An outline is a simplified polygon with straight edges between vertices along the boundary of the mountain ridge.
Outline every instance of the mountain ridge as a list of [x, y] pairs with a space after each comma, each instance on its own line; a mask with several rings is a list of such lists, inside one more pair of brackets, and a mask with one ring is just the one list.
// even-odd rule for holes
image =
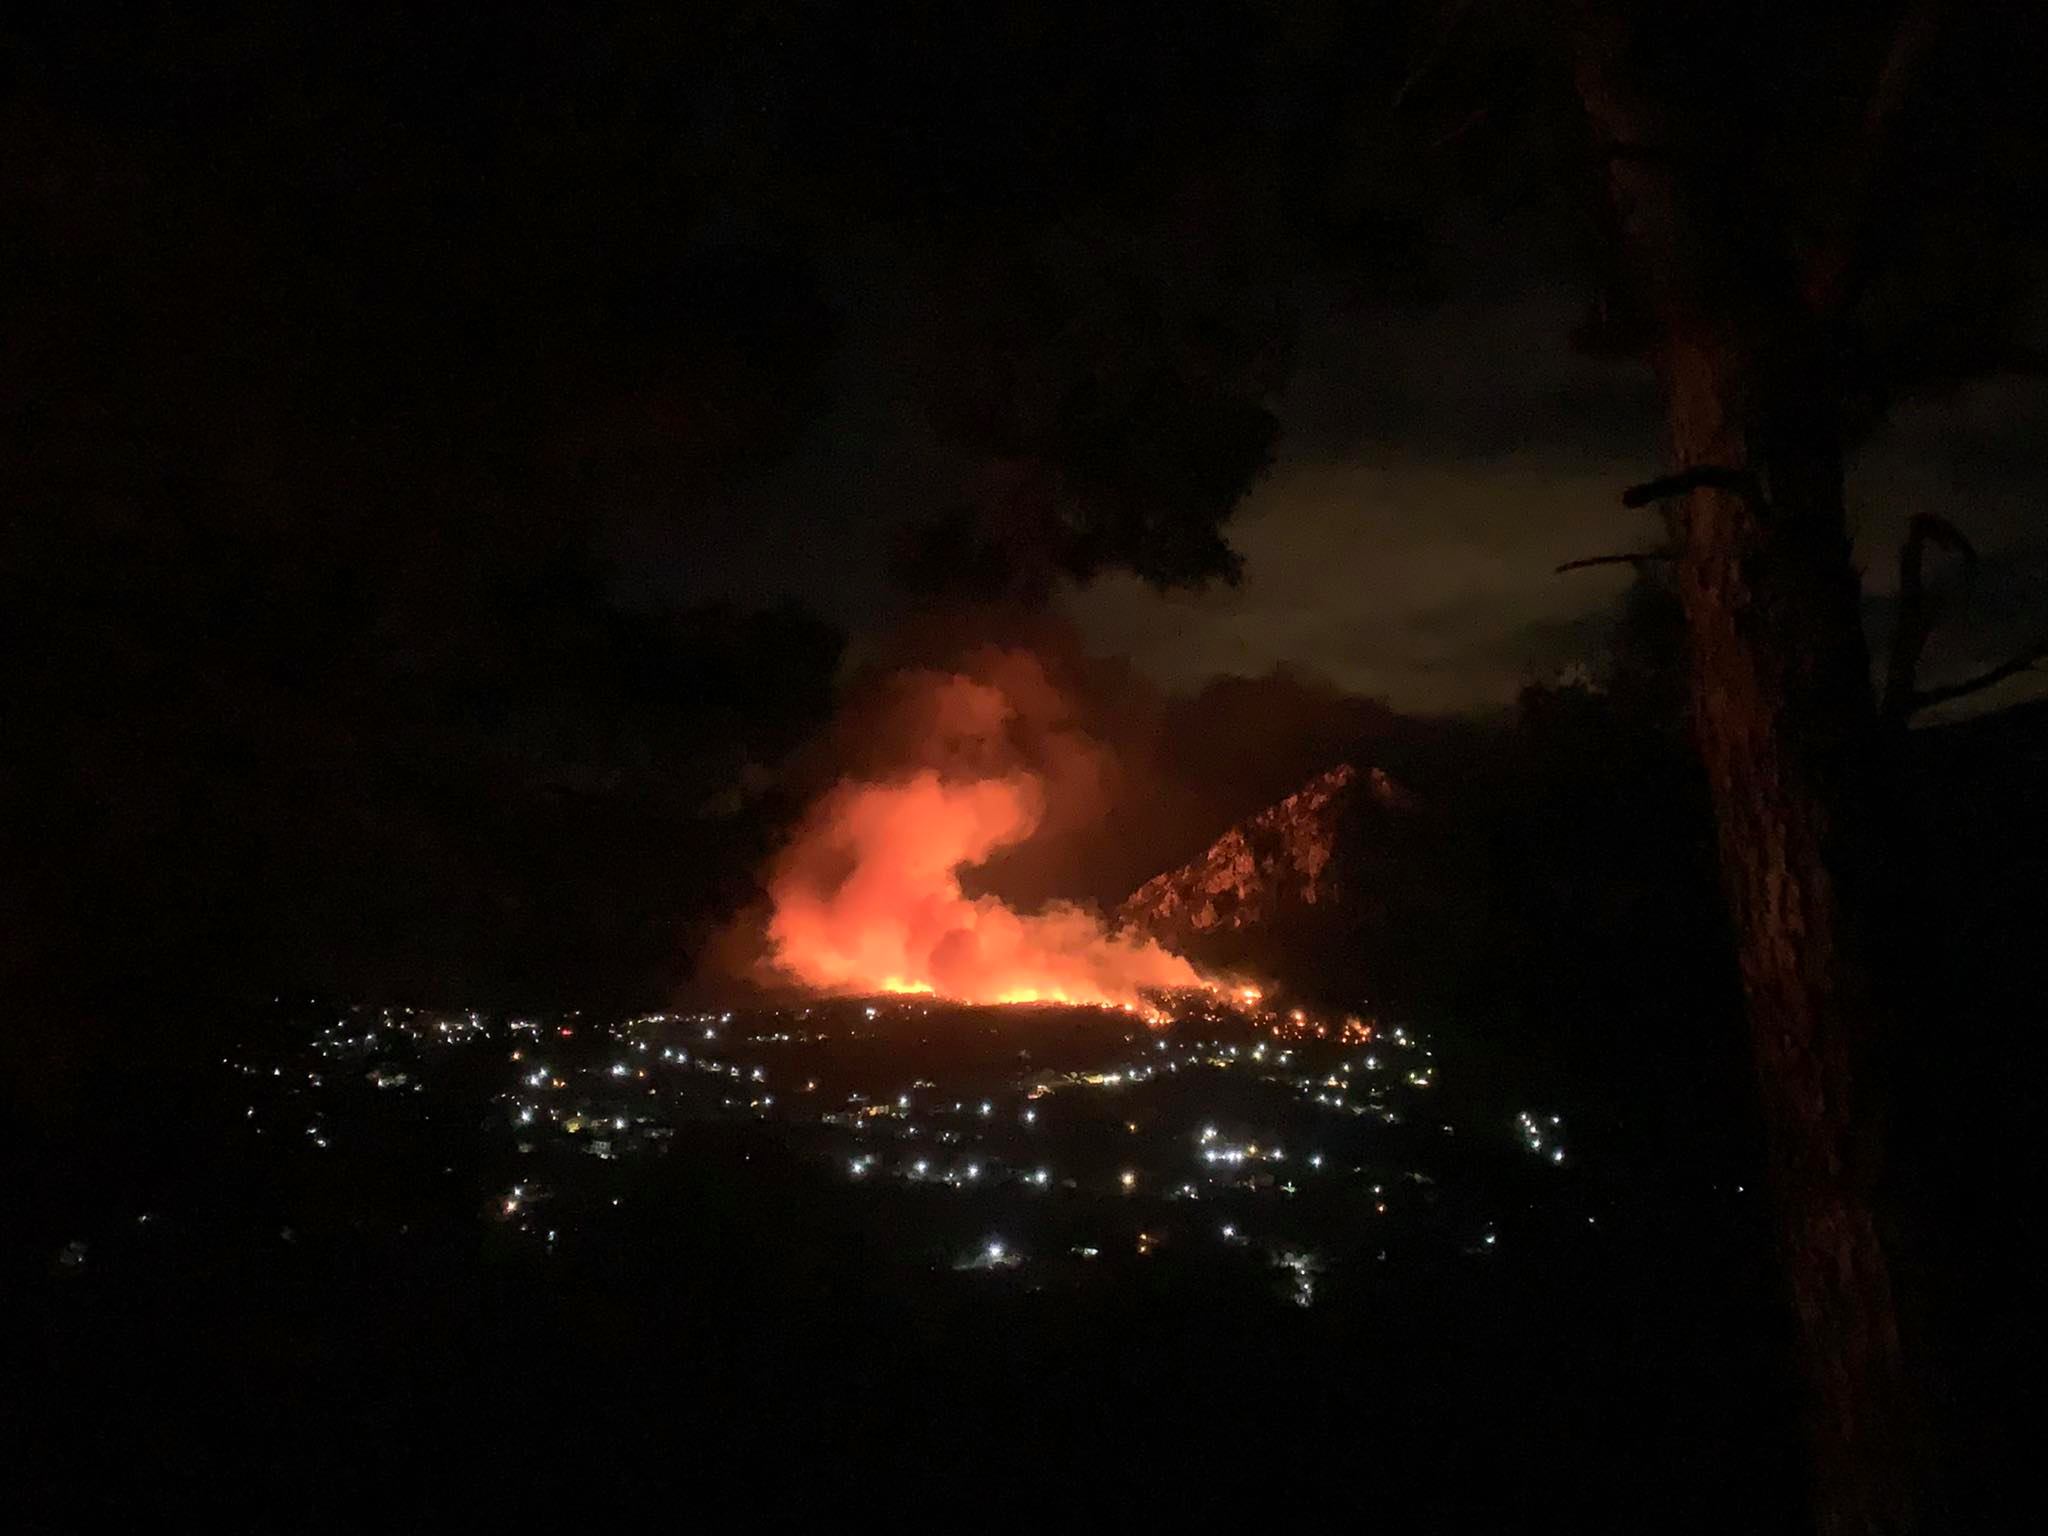
[[1414, 808], [1415, 797], [1382, 768], [1361, 769], [1346, 761], [1315, 776], [1290, 795], [1224, 831], [1200, 856], [1141, 884], [1117, 909], [1117, 921], [1170, 943], [1212, 950], [1234, 938], [1285, 926], [1298, 919], [1326, 919], [1347, 903], [1346, 830], [1368, 807], [1392, 813]]

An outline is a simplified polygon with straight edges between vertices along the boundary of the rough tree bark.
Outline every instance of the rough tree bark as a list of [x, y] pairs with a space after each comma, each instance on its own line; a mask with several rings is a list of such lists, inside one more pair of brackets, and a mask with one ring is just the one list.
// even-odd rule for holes
[[1843, 452], [1826, 325], [1786, 262], [1771, 262], [1731, 232], [1734, 211], [1699, 187], [1637, 75], [1627, 13], [1592, 1], [1566, 7], [1577, 89], [1602, 152], [1619, 239], [1649, 308], [1672, 463], [1679, 587], [1689, 635], [1691, 724], [1710, 789], [1769, 1142], [1778, 1236], [1798, 1327], [1811, 1435], [1818, 1525], [1827, 1534], [1924, 1530], [1929, 1508], [1927, 1440], [1919, 1389], [1902, 1343], [1895, 1286], [1897, 1256], [1882, 1218], [1882, 1121], [1873, 1060], [1888, 1032], [1887, 948], [1880, 941], [1879, 730], [1843, 506]]
[[1738, 342], [1673, 338], [1663, 368], [1671, 450], [1679, 465], [1755, 465], [1770, 498], [1704, 489], [1687, 496], [1679, 584], [1689, 630], [1692, 725], [1715, 809], [1721, 867], [1734, 925], [1768, 1135], [1780, 1240], [1804, 1351], [1822, 1528], [1832, 1533], [1918, 1529], [1924, 1442], [1916, 1389], [1901, 1345], [1891, 1255], [1880, 1224], [1883, 1119], [1873, 1060], [1890, 1023], [1873, 903], [1881, 899], [1874, 703], [1841, 502], [1841, 458], [1826, 445], [1758, 453], [1752, 411], [1758, 373], [1770, 366]]

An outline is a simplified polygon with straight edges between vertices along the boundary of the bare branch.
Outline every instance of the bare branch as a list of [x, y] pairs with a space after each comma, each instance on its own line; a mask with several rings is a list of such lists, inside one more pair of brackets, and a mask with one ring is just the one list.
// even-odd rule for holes
[[2033, 669], [2048, 658], [2048, 635], [2044, 635], [2006, 661], [1987, 671], [1957, 683], [1918, 692], [1912, 700], [1911, 712], [1916, 712], [1955, 700], [1987, 689]]
[[1902, 10], [1884, 61], [1880, 69], [1862, 122], [1862, 137], [1867, 151], [1874, 149], [1889, 130], [1891, 124], [1909, 96], [1919, 69], [1939, 34], [1942, 7], [1941, 0], [1911, 0]]
[[1616, 564], [1628, 564], [1640, 569], [1645, 565], [1672, 561], [1675, 557], [1670, 551], [1640, 551], [1581, 558], [1565, 562], [1555, 567], [1554, 574], [1560, 575], [1574, 571], [1593, 567]]
[[1924, 60], [1940, 34], [1942, 0], [1908, 0], [1900, 14], [1861, 119], [1836, 174], [1835, 216], [1805, 266], [1803, 289], [1809, 307], [1816, 314], [1834, 314], [1852, 302], [1871, 261], [1868, 236], [1874, 190], [1892, 126], [1909, 97]]
[[1669, 166], [1678, 163], [1682, 157], [1670, 149], [1652, 145], [1643, 145], [1615, 142], [1602, 147], [1599, 152], [1607, 160], [1642, 162], [1648, 164]]
[[1473, 110], [1455, 126], [1434, 140], [1429, 147], [1433, 150], [1441, 150], [1458, 141], [1487, 122], [1490, 115], [1488, 109], [1482, 107]]
[[1633, 60], [1633, 17], [1617, 0], [1557, 0], [1576, 90], [1584, 108], [1595, 154], [1600, 158], [1621, 245], [1649, 312], [1667, 321], [1671, 309], [1681, 306], [1697, 275], [1689, 202], [1674, 159], [1666, 153], [1645, 154], [1642, 149], [1669, 146], [1675, 141], [1657, 100], [1640, 86]]
[[1898, 613], [1888, 660], [1885, 691], [1881, 705], [1882, 719], [1899, 726], [1920, 706], [1917, 685], [1918, 666], [1934, 622], [1925, 599], [1924, 563], [1926, 546], [1931, 543], [1961, 555], [1970, 571], [1974, 572], [1978, 557], [1969, 540], [1955, 525], [1935, 515], [1922, 513], [1911, 518], [1908, 536], [1900, 551]]
[[1408, 72], [1389, 103], [1389, 112], [1399, 113], [1413, 92], [1440, 64], [1459, 26], [1475, 4], [1475, 0], [1447, 0], [1438, 19], [1439, 24], [1431, 41], [1414, 59]]
[[1753, 471], [1716, 466], [1697, 466], [1623, 490], [1621, 499], [1624, 507], [1636, 509], [1685, 495], [1696, 489], [1716, 489], [1740, 495], [1758, 504], [1762, 503], [1761, 487]]

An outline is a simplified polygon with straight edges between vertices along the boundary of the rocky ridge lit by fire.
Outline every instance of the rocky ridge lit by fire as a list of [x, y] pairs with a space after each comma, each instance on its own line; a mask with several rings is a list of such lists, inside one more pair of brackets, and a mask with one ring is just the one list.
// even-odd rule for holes
[[1154, 877], [1134, 892], [1117, 912], [1119, 921], [1171, 943], [1262, 926], [1279, 920], [1283, 908], [1329, 906], [1345, 899], [1340, 847], [1344, 819], [1362, 793], [1381, 809], [1398, 811], [1413, 807], [1413, 795], [1382, 769], [1374, 768], [1363, 773], [1347, 762], [1317, 776], [1291, 795], [1230, 830], [1189, 864]]

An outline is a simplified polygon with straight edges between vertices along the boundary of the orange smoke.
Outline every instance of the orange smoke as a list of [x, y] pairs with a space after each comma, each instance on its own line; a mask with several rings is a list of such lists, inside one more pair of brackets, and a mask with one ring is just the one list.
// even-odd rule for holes
[[771, 874], [768, 934], [773, 966], [802, 984], [830, 991], [924, 993], [971, 1003], [1067, 1002], [1144, 1008], [1147, 989], [1203, 987], [1207, 982], [1187, 961], [1134, 932], [1110, 933], [1090, 911], [1057, 902], [1036, 913], [1019, 913], [993, 896], [970, 897], [961, 889], [961, 873], [1030, 838], [1046, 814], [1046, 779], [1026, 766], [1001, 761], [1000, 729], [1011, 714], [1003, 691], [958, 676], [943, 678], [928, 694], [947, 737], [953, 772], [927, 767], [893, 780], [843, 780], [814, 805]]

